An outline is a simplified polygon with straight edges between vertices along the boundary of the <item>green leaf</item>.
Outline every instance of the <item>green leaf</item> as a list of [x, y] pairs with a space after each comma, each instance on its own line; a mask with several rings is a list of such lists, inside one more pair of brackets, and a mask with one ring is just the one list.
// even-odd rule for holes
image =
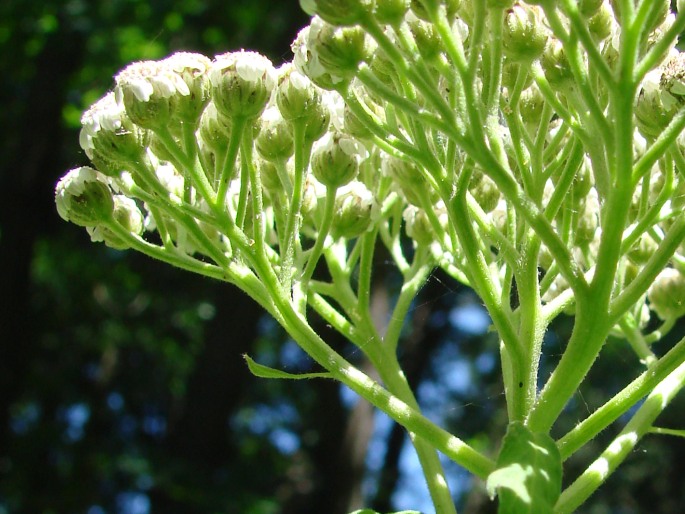
[[279, 379], [301, 379], [324, 378], [332, 378], [329, 372], [308, 373], [296, 374], [290, 373], [260, 364], [247, 355], [243, 355], [246, 361], [249, 369], [252, 374], [260, 378]]
[[546, 434], [532, 432], [520, 422], [514, 422], [509, 425], [497, 462], [497, 468], [487, 478], [486, 487], [491, 497], [499, 496], [498, 514], [553, 514], [553, 508], [561, 493], [562, 469], [561, 458], [554, 440]]

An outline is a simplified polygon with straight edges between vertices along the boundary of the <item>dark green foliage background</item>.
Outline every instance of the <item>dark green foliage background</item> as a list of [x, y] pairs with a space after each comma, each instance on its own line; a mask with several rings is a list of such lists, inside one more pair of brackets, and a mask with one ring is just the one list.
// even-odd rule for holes
[[[249, 375], [241, 355], [247, 351], [262, 363], [308, 371], [310, 364], [246, 296], [231, 287], [177, 271], [130, 252], [117, 252], [89, 242], [86, 232], [59, 219], [54, 208], [53, 186], [66, 169], [87, 163], [77, 141], [80, 113], [112, 86], [111, 76], [132, 60], [160, 58], [175, 50], [199, 51], [209, 56], [242, 47], [262, 51], [277, 65], [291, 59], [289, 44], [307, 20], [296, 1], [242, 0], [6, 0], [0, 3], [0, 436], [0, 514], [137, 514], [127, 499], [146, 497], [153, 513], [342, 514], [361, 507], [361, 480], [370, 480], [364, 504], [382, 512], [410, 505], [392, 505], [393, 493], [403, 487], [400, 455], [406, 439], [396, 426], [383, 438], [380, 469], [365, 474], [365, 453], [374, 425], [373, 413], [363, 404], [345, 405], [336, 385], [328, 382], [296, 383], [259, 380]], [[411, 384], [445, 394], [424, 397], [456, 433], [494, 455], [505, 427], [502, 389], [496, 371], [475, 375], [476, 360], [496, 354], [496, 340], [467, 337], [439, 321], [469, 294], [437, 275], [425, 288], [408, 324], [408, 339], [402, 350]], [[685, 503], [685, 445], [679, 440], [650, 436], [601, 492], [586, 513], [676, 513]], [[616, 391], [640, 365], [623, 342], [614, 341], [559, 425], [559, 435]], [[494, 511], [483, 495], [483, 484], [464, 483], [458, 490], [459, 512], [482, 513]], [[472, 372], [470, 388], [456, 392], [445, 387], [443, 354]], [[552, 357], [541, 373], [548, 373], [567, 336], [568, 320], [561, 320], [547, 347]], [[683, 428], [683, 400], [676, 401], [664, 417], [663, 426]], [[382, 282], [390, 298], [398, 284], [381, 264]], [[576, 460], [581, 466], [607, 442], [614, 430]], [[359, 354], [331, 335], [334, 345], [354, 360]]]

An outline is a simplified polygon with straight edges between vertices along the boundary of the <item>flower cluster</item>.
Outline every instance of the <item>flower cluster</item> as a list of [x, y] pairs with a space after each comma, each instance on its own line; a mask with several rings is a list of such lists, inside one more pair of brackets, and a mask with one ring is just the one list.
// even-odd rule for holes
[[[134, 63], [117, 75], [115, 88], [84, 113], [81, 144], [94, 167], [71, 170], [57, 186], [57, 206], [61, 217], [88, 228], [92, 237], [116, 248], [131, 247], [182, 267], [237, 283], [287, 326], [285, 306], [268, 298], [284, 294], [303, 318], [309, 305], [351, 340], [369, 329], [368, 300], [371, 253], [379, 241], [414, 294], [415, 282], [436, 267], [475, 290], [482, 299], [502, 340], [505, 384], [513, 418], [530, 415], [530, 423], [547, 429], [556, 416], [535, 409], [537, 368], [544, 330], [559, 313], [586, 313], [579, 320], [595, 319], [597, 308], [608, 313], [591, 334], [593, 342], [571, 342], [559, 369], [578, 368], [567, 383], [553, 379], [541, 393], [540, 405], [561, 404], [583, 378], [609, 334], [624, 336], [644, 363], [655, 361], [649, 344], [668, 331], [685, 311], [685, 218], [685, 136], [685, 55], [674, 48], [685, 21], [671, 13], [668, 1], [636, 2], [635, 12], [621, 12], [626, 2], [594, 0], [574, 2], [419, 0], [301, 0], [302, 7], [314, 17], [293, 42], [293, 61], [276, 68], [265, 56], [240, 50], [213, 58], [183, 52], [159, 61]], [[637, 31], [636, 20], [650, 20]], [[329, 273], [318, 273], [324, 262]], [[664, 324], [651, 331], [658, 318]]]

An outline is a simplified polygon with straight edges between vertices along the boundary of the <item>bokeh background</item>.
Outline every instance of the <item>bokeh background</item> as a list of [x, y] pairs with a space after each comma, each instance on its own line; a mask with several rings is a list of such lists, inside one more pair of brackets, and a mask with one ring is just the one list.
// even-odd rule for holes
[[[0, 514], [344, 514], [365, 504], [382, 512], [413, 507], [432, 514], [417, 466], [402, 429], [331, 381], [285, 382], [256, 379], [248, 373], [241, 354], [248, 353], [262, 363], [298, 372], [313, 366], [286, 334], [244, 295], [232, 287], [172, 269], [131, 252], [119, 252], [91, 243], [84, 229], [62, 222], [54, 210], [53, 187], [67, 169], [88, 163], [77, 142], [81, 112], [113, 86], [112, 76], [130, 61], [161, 58], [176, 50], [197, 51], [209, 56], [242, 48], [260, 50], [277, 65], [291, 59], [289, 44], [307, 20], [296, 0], [3, 0], [0, 9]], [[506, 424], [496, 347], [485, 312], [471, 292], [436, 273], [412, 309], [402, 350], [406, 372], [429, 416], [493, 456]], [[590, 513], [679, 513], [685, 504], [685, 443], [680, 439], [649, 435], [583, 511]], [[640, 364], [623, 341], [612, 341], [556, 428], [559, 436], [634, 376]], [[445, 463], [460, 511], [470, 514], [493, 512], [480, 483], [471, 480], [457, 465]], [[561, 318], [549, 335], [541, 374], [549, 373], [572, 325]], [[376, 294], [390, 304], [399, 282], [380, 255]], [[605, 432], [572, 462], [566, 480], [572, 480], [619, 428]], [[662, 426], [685, 429], [685, 402], [679, 397], [659, 421]], [[358, 351], [317, 325], [343, 354], [366, 370]], [[661, 351], [685, 332], [680, 325]]]

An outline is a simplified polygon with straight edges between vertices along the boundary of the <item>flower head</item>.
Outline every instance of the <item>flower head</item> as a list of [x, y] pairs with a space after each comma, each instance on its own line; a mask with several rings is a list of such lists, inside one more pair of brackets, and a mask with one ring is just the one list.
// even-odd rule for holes
[[241, 51], [227, 53], [217, 56], [211, 66], [209, 74], [213, 101], [218, 111], [225, 116], [232, 118], [238, 117], [255, 118], [261, 114], [269, 101], [276, 84], [276, 72], [270, 60], [258, 53]]
[[93, 168], [87, 167], [81, 167], [70, 170], [58, 183], [55, 192], [55, 200], [58, 213], [63, 219], [85, 227], [94, 226], [111, 219], [113, 208], [112, 192], [105, 176]]

